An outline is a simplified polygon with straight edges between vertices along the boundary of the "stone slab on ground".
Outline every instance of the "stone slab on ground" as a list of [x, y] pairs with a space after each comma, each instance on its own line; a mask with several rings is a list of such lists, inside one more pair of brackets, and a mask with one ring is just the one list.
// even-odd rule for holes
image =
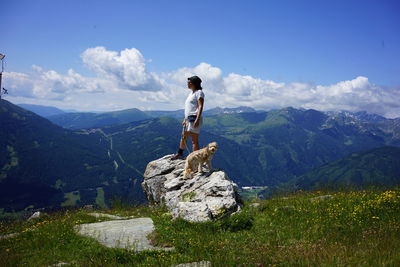
[[311, 198], [310, 199], [311, 202], [315, 202], [327, 200], [333, 198], [333, 196], [331, 195], [321, 195], [323, 196], [319, 196]]
[[94, 238], [102, 244], [108, 247], [115, 248], [122, 248], [131, 249], [138, 252], [144, 250], [174, 250], [174, 247], [156, 247], [150, 244], [150, 243], [146, 236], [155, 230], [153, 220], [148, 217], [142, 217], [133, 219], [117, 220], [76, 225], [73, 229], [82, 235]]
[[209, 261], [202, 261], [198, 262], [184, 263], [183, 263], [176, 265], [171, 266], [173, 267], [211, 267], [211, 262]]
[[255, 203], [251, 203], [250, 206], [252, 207], [256, 207], [260, 206], [260, 203], [256, 202]]
[[11, 234], [2, 235], [0, 236], [0, 240], [3, 239], [5, 239], [13, 237], [19, 234], [17, 233], [9, 233]]
[[104, 217], [112, 219], [120, 219], [118, 220], [124, 219], [128, 219], [127, 217], [123, 217], [110, 214], [94, 212], [92, 212], [87, 214], [95, 217], [98, 218]]

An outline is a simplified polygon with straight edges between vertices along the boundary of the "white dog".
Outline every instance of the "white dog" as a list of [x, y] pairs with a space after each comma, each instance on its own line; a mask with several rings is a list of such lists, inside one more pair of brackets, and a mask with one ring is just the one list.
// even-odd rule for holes
[[209, 143], [206, 147], [192, 152], [187, 156], [184, 169], [184, 179], [192, 178], [192, 174], [198, 170], [198, 172], [202, 172], [202, 166], [205, 162], [207, 164], [209, 171], [212, 171], [212, 168], [211, 161], [214, 154], [217, 150], [218, 146], [216, 142], [211, 142], [213, 143]]

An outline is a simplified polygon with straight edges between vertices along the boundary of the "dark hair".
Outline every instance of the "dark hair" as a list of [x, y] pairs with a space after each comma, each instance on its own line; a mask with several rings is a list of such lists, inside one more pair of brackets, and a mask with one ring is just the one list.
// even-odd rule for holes
[[194, 75], [196, 76], [189, 77], [188, 80], [189, 80], [195, 85], [196, 89], [202, 89], [201, 84], [202, 81], [198, 76]]

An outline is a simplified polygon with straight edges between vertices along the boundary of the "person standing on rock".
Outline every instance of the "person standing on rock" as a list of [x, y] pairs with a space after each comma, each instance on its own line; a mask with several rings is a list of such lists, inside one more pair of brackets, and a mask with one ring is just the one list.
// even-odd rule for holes
[[189, 89], [191, 90], [185, 102], [185, 116], [182, 122], [182, 125], [184, 129], [180, 142], [179, 148], [176, 154], [174, 154], [170, 159], [183, 159], [183, 152], [186, 145], [186, 141], [189, 135], [191, 136], [193, 151], [199, 150], [199, 137], [200, 129], [203, 123], [202, 113], [204, 104], [204, 94], [201, 85], [202, 80], [197, 76], [193, 76], [188, 78], [187, 84]]

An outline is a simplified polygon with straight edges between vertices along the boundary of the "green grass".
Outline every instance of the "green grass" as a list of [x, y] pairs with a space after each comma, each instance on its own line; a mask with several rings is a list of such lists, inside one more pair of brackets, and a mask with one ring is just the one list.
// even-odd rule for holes
[[[259, 207], [250, 207], [251, 200], [246, 200], [244, 209], [241, 213], [213, 222], [193, 223], [178, 219], [173, 222], [164, 207], [129, 206], [115, 199], [111, 209], [102, 211], [122, 216], [152, 217], [156, 230], [150, 237], [153, 243], [162, 246], [174, 246], [176, 251], [145, 251], [137, 253], [118, 248], [114, 249], [103, 247], [94, 240], [76, 235], [72, 229], [75, 224], [106, 220], [89, 217], [86, 210], [78, 209], [53, 213], [32, 221], [20, 220], [0, 223], [0, 235], [15, 232], [23, 232], [18, 236], [0, 241], [0, 266], [45, 266], [62, 261], [71, 263], [71, 266], [170, 266], [174, 264], [204, 260], [212, 261], [212, 266], [400, 266], [400, 188], [384, 191], [332, 192], [299, 192], [289, 195], [260, 201]], [[334, 197], [323, 201], [310, 202], [310, 198], [330, 193]]]
[[65, 199], [67, 199], [60, 205], [63, 206], [75, 206], [78, 200], [79, 201], [80, 199], [80, 195], [79, 191], [72, 191], [74, 192], [69, 192], [64, 194]]
[[96, 187], [97, 193], [96, 200], [96, 204], [100, 207], [104, 209], [105, 208], [107, 208], [107, 205], [105, 204], [104, 197], [104, 189], [102, 187], [98, 187], [97, 189]]
[[241, 189], [239, 191], [240, 196], [244, 199], [250, 201], [254, 201], [258, 199], [258, 193], [262, 192], [265, 189], [260, 189], [256, 188], [258, 189], [245, 190]]

